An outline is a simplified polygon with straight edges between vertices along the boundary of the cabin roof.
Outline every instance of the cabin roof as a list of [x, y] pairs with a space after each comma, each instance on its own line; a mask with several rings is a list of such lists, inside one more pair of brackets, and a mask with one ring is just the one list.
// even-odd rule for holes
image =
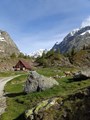
[[23, 60], [19, 60], [17, 64], [14, 66], [18, 66], [17, 65], [20, 61], [24, 66], [25, 68], [30, 69], [31, 69], [31, 67], [29, 63]]

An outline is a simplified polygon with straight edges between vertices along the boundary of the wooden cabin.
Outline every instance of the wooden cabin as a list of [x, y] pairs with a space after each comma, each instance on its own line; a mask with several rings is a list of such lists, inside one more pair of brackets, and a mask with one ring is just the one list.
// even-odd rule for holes
[[29, 63], [23, 60], [19, 60], [17, 64], [14, 66], [14, 70], [17, 71], [23, 70], [21, 71], [31, 70], [31, 67]]

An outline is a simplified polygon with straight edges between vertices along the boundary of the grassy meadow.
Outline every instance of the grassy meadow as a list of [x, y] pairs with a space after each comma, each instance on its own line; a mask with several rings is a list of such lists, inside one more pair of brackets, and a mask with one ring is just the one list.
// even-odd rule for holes
[[[16, 78], [15, 78], [7, 83], [5, 87], [5, 91], [7, 94], [6, 93], [7, 99], [7, 108], [5, 113], [1, 116], [0, 120], [24, 120], [24, 114], [25, 110], [29, 109], [36, 105], [39, 102], [45, 99], [47, 99], [51, 97], [57, 96], [61, 96], [63, 98], [68, 96], [66, 95], [72, 94], [83, 88], [88, 87], [86, 86], [90, 86], [90, 80], [88, 79], [89, 80], [80, 81], [76, 82], [71, 80], [72, 77], [67, 77], [55, 79], [59, 82], [59, 86], [56, 86], [52, 88], [45, 91], [40, 92], [36, 92], [28, 94], [24, 94], [23, 91], [23, 87], [24, 89], [25, 82], [27, 78], [27, 75], [22, 75], [20, 76]], [[62, 76], [64, 75], [62, 71], [63, 71], [67, 70], [72, 71], [76, 69], [69, 68], [65, 69], [67, 68], [57, 68], [59, 69], [54, 68], [50, 69], [52, 68], [41, 68], [36, 71], [41, 74], [49, 77], [54, 76], [58, 74], [58, 75]]]

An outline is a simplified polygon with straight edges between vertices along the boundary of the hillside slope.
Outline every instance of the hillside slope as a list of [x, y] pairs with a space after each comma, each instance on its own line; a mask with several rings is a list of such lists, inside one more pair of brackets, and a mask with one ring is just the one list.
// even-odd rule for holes
[[42, 57], [38, 57], [36, 60], [37, 63], [41, 66], [48, 67], [52, 67], [50, 66], [55, 67], [62, 67], [67, 66], [65, 67], [70, 67], [71, 65], [67, 57], [64, 57], [62, 54], [54, 52], [55, 51], [48, 51], [47, 53], [42, 55]]
[[15, 53], [17, 56], [20, 52], [18, 48], [14, 42], [11, 38], [9, 34], [7, 32], [0, 30], [0, 58], [8, 57], [14, 53]]
[[86, 50], [81, 50], [74, 55], [73, 58], [73, 64], [77, 66], [84, 67], [89, 67], [90, 69], [90, 49]]

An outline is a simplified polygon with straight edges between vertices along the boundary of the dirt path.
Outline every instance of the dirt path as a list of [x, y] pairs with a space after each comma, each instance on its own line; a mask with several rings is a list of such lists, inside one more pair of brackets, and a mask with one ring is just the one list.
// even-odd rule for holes
[[6, 97], [4, 95], [4, 90], [3, 92], [5, 84], [9, 81], [16, 77], [20, 76], [21, 75], [17, 75], [15, 76], [8, 77], [0, 78], [0, 115], [5, 111], [6, 107]]

